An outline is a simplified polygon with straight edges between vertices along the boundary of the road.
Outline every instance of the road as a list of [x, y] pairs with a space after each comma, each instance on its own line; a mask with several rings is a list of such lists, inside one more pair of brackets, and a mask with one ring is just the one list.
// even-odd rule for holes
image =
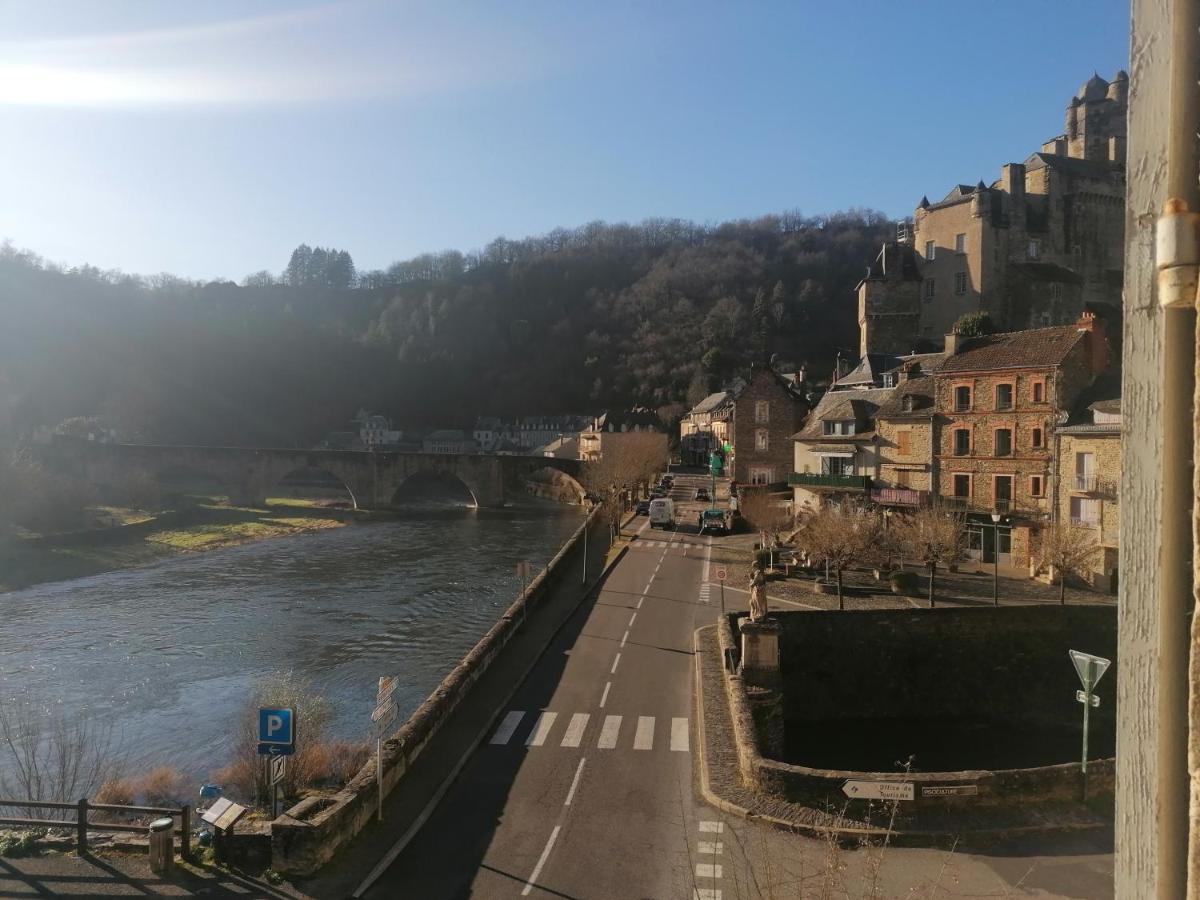
[[[639, 535], [591, 605], [586, 603], [560, 634], [517, 693], [488, 741], [474, 754], [422, 829], [361, 895], [370, 898], [416, 897], [427, 898], [690, 898], [694, 900], [858, 895], [877, 873], [882, 892], [860, 896], [904, 896], [911, 890], [927, 891], [920, 896], [1005, 896], [1035, 886], [1040, 897], [1102, 897], [1111, 876], [1111, 856], [1087, 841], [1056, 847], [1044, 863], [1045, 846], [986, 857], [922, 850], [846, 851], [725, 816], [703, 803], [694, 785], [693, 632], [717, 617], [719, 596], [709, 560], [713, 539], [686, 532], [650, 532], [640, 518]], [[692, 489], [686, 482], [675, 489], [677, 497]]]

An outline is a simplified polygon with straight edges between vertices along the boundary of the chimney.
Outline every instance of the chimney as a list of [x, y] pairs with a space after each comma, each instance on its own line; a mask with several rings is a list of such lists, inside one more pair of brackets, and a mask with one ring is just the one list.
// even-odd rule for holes
[[948, 355], [953, 355], [957, 354], [959, 348], [960, 336], [957, 332], [951, 332], [945, 336], [944, 347], [944, 352]]
[[1108, 347], [1105, 322], [1097, 318], [1094, 313], [1084, 312], [1077, 323], [1077, 331], [1088, 334], [1085, 339], [1087, 351], [1087, 359], [1090, 371], [1094, 375], [1100, 375], [1105, 371], [1108, 365]]
[[1023, 203], [1025, 198], [1025, 165], [1017, 163], [1011, 163], [1002, 167], [1001, 189], [1008, 192], [1014, 206]]
[[906, 382], [913, 378], [920, 369], [919, 363], [913, 359], [902, 364], [897, 376], [897, 382], [902, 383]]
[[1067, 141], [1062, 137], [1057, 137], [1043, 144], [1040, 152], [1057, 156], [1067, 156]]

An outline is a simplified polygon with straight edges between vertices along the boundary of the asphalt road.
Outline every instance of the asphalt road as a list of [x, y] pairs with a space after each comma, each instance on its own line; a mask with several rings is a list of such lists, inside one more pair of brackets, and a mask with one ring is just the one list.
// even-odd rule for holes
[[[1097, 898], [1111, 896], [1111, 851], [1102, 837], [991, 848], [986, 854], [891, 848], [884, 851], [845, 850], [722, 815], [702, 802], [694, 785], [693, 632], [719, 614], [719, 593], [708, 560], [713, 539], [695, 535], [693, 525], [676, 532], [650, 531], [641, 517], [639, 537], [607, 579], [594, 602], [582, 605], [517, 693], [493, 734], [473, 755], [422, 829], [362, 895], [369, 898], [579, 898], [727, 900], [820, 896], [1020, 896]], [[680, 503], [679, 520], [691, 523], [700, 505]], [[678, 501], [691, 495], [693, 479], [680, 479], [674, 495]], [[728, 608], [744, 608], [745, 594], [726, 591]]]

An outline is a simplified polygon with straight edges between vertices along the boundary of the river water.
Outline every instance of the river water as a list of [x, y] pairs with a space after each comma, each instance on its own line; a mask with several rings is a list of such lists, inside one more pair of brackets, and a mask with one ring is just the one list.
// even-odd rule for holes
[[32, 588], [0, 596], [0, 697], [22, 696], [41, 705], [58, 705], [70, 715], [108, 716], [133, 773], [166, 763], [199, 780], [227, 762], [237, 721], [261, 679], [276, 671], [293, 671], [333, 703], [332, 737], [367, 738], [379, 675], [400, 675], [396, 697], [402, 722], [498, 618], [520, 589], [515, 562], [528, 558], [539, 570], [583, 521], [579, 509], [549, 504], [502, 510], [479, 510], [456, 507], [414, 511], [400, 518], [173, 559], [154, 566]]

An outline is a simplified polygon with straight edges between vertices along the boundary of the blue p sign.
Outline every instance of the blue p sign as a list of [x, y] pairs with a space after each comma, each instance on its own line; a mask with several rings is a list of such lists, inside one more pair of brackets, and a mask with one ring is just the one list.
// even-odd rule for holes
[[289, 708], [259, 708], [259, 742], [265, 744], [288, 746], [294, 744], [295, 734], [294, 724], [295, 720], [294, 711]]

